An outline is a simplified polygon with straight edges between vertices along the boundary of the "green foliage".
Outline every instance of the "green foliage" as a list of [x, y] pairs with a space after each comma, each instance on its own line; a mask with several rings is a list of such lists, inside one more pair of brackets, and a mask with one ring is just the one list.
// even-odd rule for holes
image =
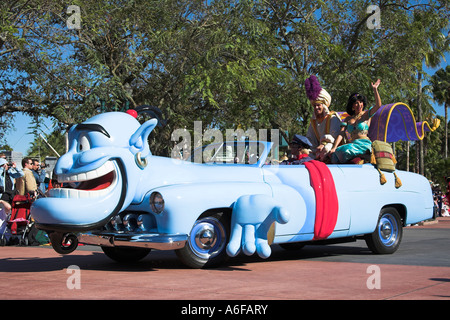
[[27, 152], [27, 156], [37, 159], [39, 159], [42, 163], [45, 159], [45, 157], [50, 156], [54, 157], [58, 155], [53, 151], [53, 149], [60, 155], [64, 154], [66, 146], [65, 145], [66, 142], [64, 133], [59, 130], [55, 130], [50, 134], [39, 136], [35, 139], [30, 148]]
[[[370, 103], [374, 103], [369, 83], [381, 78], [380, 92], [383, 103], [406, 102], [415, 110], [419, 109], [424, 119], [434, 116], [428, 95], [417, 95], [417, 74], [423, 75], [422, 64], [436, 65], [448, 49], [448, 37], [443, 34], [448, 26], [450, 12], [447, 1], [407, 2], [398, 0], [377, 2], [380, 9], [381, 29], [371, 29], [366, 25], [372, 14], [366, 11], [370, 2], [362, 0], [342, 1], [217, 0], [213, 1], [188, 0], [99, 0], [74, 0], [69, 3], [80, 7], [81, 29], [69, 29], [66, 23], [73, 13], [66, 13], [68, 2], [60, 0], [20, 0], [0, 2], [0, 114], [5, 120], [15, 112], [54, 118], [60, 131], [99, 112], [120, 110], [145, 104], [161, 108], [166, 121], [166, 125], [157, 128], [151, 138], [153, 154], [169, 155], [172, 144], [170, 137], [175, 128], [183, 128], [192, 131], [194, 121], [202, 121], [203, 128], [279, 129], [291, 136], [295, 133], [305, 133], [313, 110], [304, 92], [304, 79], [315, 73], [332, 97], [332, 110], [343, 111], [350, 92], [358, 91], [367, 95]], [[2, 128], [6, 130], [7, 121], [1, 121]]]

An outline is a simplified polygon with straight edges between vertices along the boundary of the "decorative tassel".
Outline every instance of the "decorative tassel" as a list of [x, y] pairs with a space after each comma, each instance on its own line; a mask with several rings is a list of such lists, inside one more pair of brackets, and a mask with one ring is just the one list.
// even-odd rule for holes
[[374, 150], [372, 150], [371, 155], [370, 163], [376, 165], [376, 159], [374, 153], [375, 153]]
[[381, 185], [384, 185], [387, 181], [384, 174], [381, 173], [380, 177], [380, 181]]
[[380, 175], [380, 184], [383, 185], [387, 182], [387, 181], [384, 174], [377, 168], [378, 171]]
[[398, 188], [402, 186], [402, 182], [401, 181], [399, 177], [398, 179], [398, 177], [395, 172], [393, 173], [395, 177], [395, 187]]
[[433, 120], [433, 128], [432, 126], [431, 131], [433, 131], [437, 129], [439, 127], [440, 123], [440, 119], [437, 119], [437, 118]]

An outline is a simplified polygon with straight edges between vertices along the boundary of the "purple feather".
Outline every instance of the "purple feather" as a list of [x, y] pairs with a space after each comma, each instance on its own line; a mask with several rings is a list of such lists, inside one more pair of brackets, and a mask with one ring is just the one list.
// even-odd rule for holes
[[316, 76], [315, 75], [311, 75], [308, 79], [305, 80], [305, 86], [306, 94], [309, 100], [316, 100], [319, 95], [322, 88]]

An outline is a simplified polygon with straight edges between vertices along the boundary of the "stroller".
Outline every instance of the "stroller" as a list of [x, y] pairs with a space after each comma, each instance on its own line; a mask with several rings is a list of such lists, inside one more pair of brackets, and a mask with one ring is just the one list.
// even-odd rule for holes
[[[28, 235], [34, 223], [31, 218], [30, 211], [31, 204], [35, 200], [28, 194], [26, 195], [17, 195], [13, 198], [11, 211], [6, 220], [5, 221], [6, 225], [0, 239], [0, 243], [2, 246], [8, 244], [12, 244], [16, 243], [18, 237], [18, 245], [28, 245]], [[11, 237], [8, 242], [5, 236], [7, 231], [10, 231]]]

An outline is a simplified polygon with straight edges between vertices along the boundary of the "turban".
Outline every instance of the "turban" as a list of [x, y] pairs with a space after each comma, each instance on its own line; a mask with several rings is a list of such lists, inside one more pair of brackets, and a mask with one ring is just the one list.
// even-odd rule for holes
[[330, 106], [331, 102], [331, 97], [329, 93], [324, 89], [321, 87], [319, 82], [316, 76], [312, 75], [307, 79], [305, 81], [305, 88], [307, 96], [311, 103], [318, 102], [320, 102], [324, 104], [327, 108]]

